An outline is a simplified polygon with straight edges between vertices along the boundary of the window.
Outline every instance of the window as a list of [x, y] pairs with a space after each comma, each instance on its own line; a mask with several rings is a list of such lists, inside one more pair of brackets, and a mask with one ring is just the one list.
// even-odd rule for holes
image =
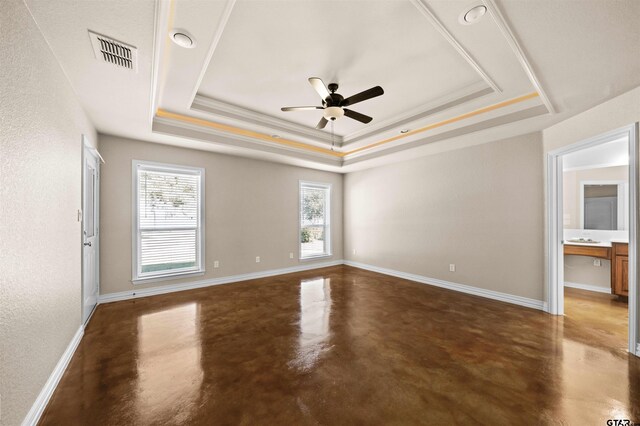
[[133, 161], [134, 191], [134, 223], [133, 278], [134, 282], [181, 275], [203, 273], [204, 239], [203, 209], [204, 203], [204, 169]]
[[300, 182], [300, 258], [305, 259], [331, 255], [330, 232], [330, 198], [331, 186], [327, 184]]

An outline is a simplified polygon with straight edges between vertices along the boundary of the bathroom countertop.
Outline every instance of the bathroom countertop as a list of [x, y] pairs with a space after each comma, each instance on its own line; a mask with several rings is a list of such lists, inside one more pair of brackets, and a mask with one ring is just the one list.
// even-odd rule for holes
[[568, 240], [564, 240], [564, 245], [586, 246], [589, 247], [610, 247], [612, 246], [611, 241], [601, 241], [597, 243], [589, 243], [571, 242]]
[[607, 241], [601, 241], [597, 243], [588, 243], [572, 242], [568, 240], [564, 240], [564, 245], [586, 246], [597, 247], [612, 247], [612, 243], [628, 243], [628, 239], [624, 238], [614, 238]]

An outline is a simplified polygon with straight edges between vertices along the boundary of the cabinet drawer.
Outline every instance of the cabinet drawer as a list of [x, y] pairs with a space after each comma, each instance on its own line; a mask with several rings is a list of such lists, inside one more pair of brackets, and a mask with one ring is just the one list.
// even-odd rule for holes
[[628, 254], [628, 244], [622, 243], [614, 243], [613, 245], [614, 251], [616, 255], [622, 255], [627, 256]]
[[611, 249], [608, 247], [601, 247], [579, 246], [575, 245], [565, 244], [564, 247], [564, 255], [577, 255], [609, 259], [611, 258]]

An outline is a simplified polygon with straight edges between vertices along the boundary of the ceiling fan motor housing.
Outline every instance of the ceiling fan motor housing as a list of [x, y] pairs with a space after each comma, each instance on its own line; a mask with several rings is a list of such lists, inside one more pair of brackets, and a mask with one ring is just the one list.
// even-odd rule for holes
[[331, 93], [324, 101], [324, 105], [327, 106], [346, 106], [342, 104], [344, 100], [343, 96], [337, 93]]

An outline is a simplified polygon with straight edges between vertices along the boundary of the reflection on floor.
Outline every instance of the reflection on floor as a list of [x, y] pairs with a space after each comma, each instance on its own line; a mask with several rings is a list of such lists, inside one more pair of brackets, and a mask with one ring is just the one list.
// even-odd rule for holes
[[565, 288], [565, 322], [575, 322], [579, 326], [591, 332], [591, 338], [596, 339], [611, 350], [626, 352], [628, 347], [628, 305], [626, 299], [613, 295], [570, 288]]
[[[601, 329], [577, 320], [572, 313], [564, 319], [533, 310], [441, 289], [346, 266], [334, 267], [99, 306], [71, 363], [44, 413], [42, 424], [493, 424], [605, 424], [609, 418], [640, 420], [640, 360], [621, 349], [612, 349], [606, 326]], [[583, 303], [585, 299], [567, 297], [567, 308]]]

